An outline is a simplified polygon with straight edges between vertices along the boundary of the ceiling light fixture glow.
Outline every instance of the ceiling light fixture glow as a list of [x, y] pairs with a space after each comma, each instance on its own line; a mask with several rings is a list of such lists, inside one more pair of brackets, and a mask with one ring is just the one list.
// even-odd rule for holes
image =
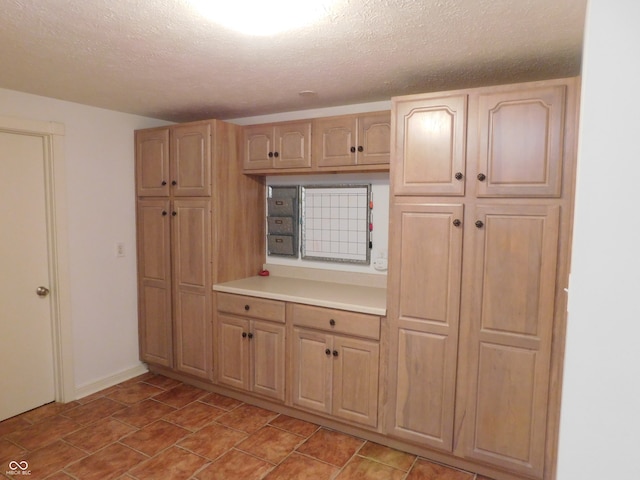
[[272, 35], [307, 25], [326, 16], [335, 0], [190, 0], [194, 7], [205, 17], [223, 26], [248, 35], [263, 36]]

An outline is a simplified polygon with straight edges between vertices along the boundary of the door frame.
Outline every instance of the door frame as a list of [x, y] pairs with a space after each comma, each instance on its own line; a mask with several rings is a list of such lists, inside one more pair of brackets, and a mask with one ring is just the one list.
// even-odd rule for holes
[[45, 193], [48, 255], [49, 261], [49, 286], [51, 302], [51, 311], [55, 402], [65, 402], [75, 400], [75, 392], [71, 315], [67, 206], [66, 199], [66, 172], [64, 154], [64, 144], [65, 126], [60, 123], [25, 119], [14, 117], [0, 116], [0, 130], [9, 133], [34, 135], [42, 138], [44, 147]]

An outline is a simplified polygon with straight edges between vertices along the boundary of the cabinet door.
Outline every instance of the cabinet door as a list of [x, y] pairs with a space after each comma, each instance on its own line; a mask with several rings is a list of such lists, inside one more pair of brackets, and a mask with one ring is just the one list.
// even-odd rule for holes
[[380, 113], [360, 116], [358, 120], [358, 144], [356, 148], [357, 152], [357, 165], [380, 164], [388, 164], [390, 161], [391, 139], [391, 115], [389, 111]]
[[209, 123], [198, 123], [171, 127], [171, 180], [172, 192], [174, 196], [211, 196], [211, 136]]
[[342, 116], [340, 117], [332, 117], [322, 118], [314, 120], [313, 128], [314, 128], [313, 146], [314, 163], [319, 167], [348, 166], [356, 164], [356, 154], [357, 116]]
[[268, 169], [273, 167], [274, 135], [273, 127], [270, 125], [257, 125], [255, 126], [249, 126], [244, 128], [243, 138], [244, 152], [244, 161], [243, 166], [245, 170]]
[[391, 230], [389, 284], [389, 319], [391, 327], [389, 380], [392, 410], [388, 418], [387, 432], [395, 436], [448, 451], [452, 451], [453, 435], [461, 272], [463, 227], [463, 206], [459, 204], [431, 204], [405, 203], [393, 205], [391, 219]]
[[302, 168], [311, 166], [311, 122], [302, 122], [279, 125], [275, 127], [274, 137], [276, 142], [273, 160], [273, 167], [278, 168]]
[[394, 101], [392, 113], [396, 118], [395, 137], [395, 156], [391, 166], [393, 188], [396, 195], [464, 195], [465, 189], [464, 177], [465, 173], [467, 98], [466, 94], [439, 98], [429, 98]]
[[470, 321], [462, 330], [461, 371], [460, 379], [465, 395], [459, 399], [463, 438], [458, 444], [462, 451], [456, 453], [535, 478], [543, 478], [548, 396], [550, 380], [549, 367], [553, 325], [559, 226], [559, 206], [504, 206], [480, 205], [469, 217], [479, 226], [468, 229], [472, 245], [471, 258], [472, 271], [465, 283], [465, 292], [463, 318]]
[[335, 336], [332, 354], [334, 362], [332, 412], [335, 416], [374, 427], [377, 426], [378, 408], [379, 345], [373, 342], [345, 337]]
[[218, 381], [222, 384], [245, 390], [249, 390], [249, 341], [248, 337], [249, 329], [249, 320], [241, 318], [218, 313], [217, 326], [218, 331], [217, 338], [218, 343], [216, 351], [217, 366], [218, 372]]
[[294, 328], [293, 333], [293, 388], [293, 404], [302, 407], [330, 414], [331, 408], [332, 386], [332, 354], [333, 348], [331, 335], [324, 334], [310, 330]]
[[174, 314], [176, 341], [176, 368], [181, 371], [204, 378], [209, 378], [211, 363], [211, 298], [212, 294], [211, 279], [211, 209], [209, 200], [185, 200], [174, 200], [172, 212], [173, 278], [175, 305]]
[[493, 93], [479, 96], [478, 131], [479, 139], [478, 176], [484, 180], [476, 182], [478, 197], [507, 197], [511, 196], [534, 197], [559, 197], [561, 193], [564, 135], [563, 131], [565, 110], [565, 85], [550, 87], [522, 91]]
[[161, 128], [157, 129], [139, 130], [135, 132], [136, 162], [136, 174], [137, 196], [169, 196], [170, 187], [169, 186], [170, 177], [169, 166], [169, 128]]
[[285, 326], [274, 324], [269, 322], [253, 321], [250, 330], [251, 362], [251, 390], [258, 394], [284, 401], [285, 389], [284, 381], [285, 375]]
[[150, 363], [169, 367], [173, 367], [172, 340], [172, 326], [170, 230], [169, 212], [170, 205], [168, 200], [144, 200], [139, 200], [137, 216], [137, 245], [138, 265], [140, 357], [144, 361]]

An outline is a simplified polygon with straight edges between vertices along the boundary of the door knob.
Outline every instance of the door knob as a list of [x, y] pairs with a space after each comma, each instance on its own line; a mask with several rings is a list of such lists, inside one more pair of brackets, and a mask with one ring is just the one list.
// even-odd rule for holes
[[37, 295], [41, 297], [44, 297], [48, 295], [50, 291], [49, 290], [49, 289], [43, 286], [39, 286], [36, 290]]

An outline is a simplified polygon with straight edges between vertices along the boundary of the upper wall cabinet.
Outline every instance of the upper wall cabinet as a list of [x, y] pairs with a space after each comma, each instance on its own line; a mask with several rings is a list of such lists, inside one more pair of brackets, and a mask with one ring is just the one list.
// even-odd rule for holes
[[430, 96], [410, 96], [396, 102], [397, 108], [395, 140], [394, 189], [395, 195], [445, 195], [462, 196], [465, 192], [465, 158], [467, 103], [467, 94], [434, 98]]
[[390, 157], [390, 143], [391, 121], [390, 112], [385, 111], [359, 115], [352, 115], [321, 118], [313, 120], [313, 164], [321, 169], [327, 167], [388, 164]]
[[478, 149], [477, 153], [478, 165], [476, 192], [479, 197], [523, 196], [528, 197], [560, 197], [561, 191], [564, 125], [565, 85], [557, 85], [544, 88], [535, 88], [525, 92], [517, 91], [480, 94], [478, 100], [477, 130], [479, 134], [477, 140]]
[[168, 127], [136, 131], [136, 164], [138, 184], [137, 189], [138, 196], [211, 196], [211, 155], [210, 148], [211, 136], [209, 123], [204, 122]]
[[307, 168], [311, 167], [311, 121], [293, 122], [248, 126], [244, 128], [244, 165], [244, 170], [263, 170], [276, 169]]

